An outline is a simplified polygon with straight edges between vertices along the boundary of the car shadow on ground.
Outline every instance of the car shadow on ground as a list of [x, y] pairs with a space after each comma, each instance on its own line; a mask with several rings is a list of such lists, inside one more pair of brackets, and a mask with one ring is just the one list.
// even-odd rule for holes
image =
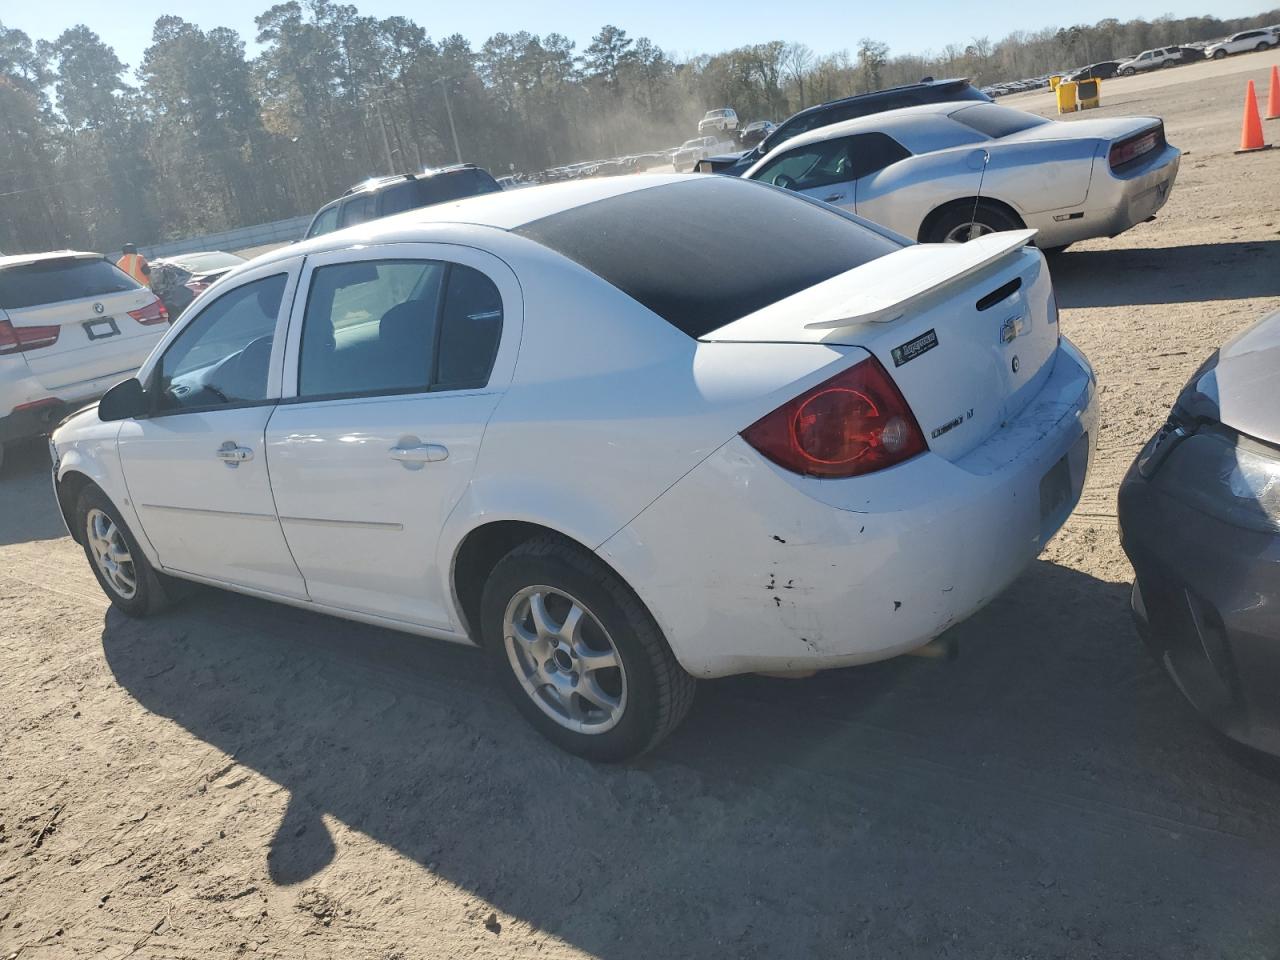
[[1201, 244], [1158, 248], [1120, 248], [1100, 250], [1071, 250], [1050, 258], [1050, 268], [1059, 305], [1065, 308], [1123, 307], [1145, 304], [1165, 304], [1280, 296], [1280, 239]]
[[0, 467], [0, 507], [4, 521], [0, 526], [0, 547], [11, 544], [53, 539], [67, 535], [56, 505], [52, 490], [50, 457], [47, 444], [43, 437], [6, 444], [3, 463]]
[[145, 706], [289, 790], [288, 807], [262, 860], [277, 884], [301, 884], [334, 861], [338, 845], [321, 818], [328, 815], [531, 925], [599, 957], [893, 955], [1188, 956], [1264, 934], [1261, 907], [1280, 893], [1273, 867], [1280, 844], [1280, 786], [1224, 755], [1138, 644], [1127, 621], [1127, 588], [1040, 560], [1004, 595], [953, 632], [963, 652], [953, 663], [906, 658], [796, 681], [746, 677], [703, 683], [689, 721], [653, 754], [632, 765], [596, 767], [560, 753], [527, 728], [497, 690], [479, 652], [205, 590], [168, 615], [139, 623], [108, 612], [101, 641], [115, 679]]

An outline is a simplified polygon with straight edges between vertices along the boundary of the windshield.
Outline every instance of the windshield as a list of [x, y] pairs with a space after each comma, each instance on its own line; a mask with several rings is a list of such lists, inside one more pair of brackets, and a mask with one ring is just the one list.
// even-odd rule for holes
[[11, 310], [64, 301], [96, 297], [137, 289], [139, 284], [104, 259], [59, 258], [14, 266], [0, 270], [0, 308]]

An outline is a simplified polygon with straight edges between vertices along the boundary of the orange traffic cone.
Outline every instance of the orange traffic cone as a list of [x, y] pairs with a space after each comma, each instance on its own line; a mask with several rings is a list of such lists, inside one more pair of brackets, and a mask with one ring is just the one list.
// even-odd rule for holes
[[1271, 120], [1280, 119], [1280, 68], [1273, 65], [1270, 78], [1267, 113], [1264, 119]]
[[1236, 151], [1236, 154], [1268, 149], [1270, 146], [1264, 142], [1255, 89], [1253, 79], [1247, 82], [1240, 149]]

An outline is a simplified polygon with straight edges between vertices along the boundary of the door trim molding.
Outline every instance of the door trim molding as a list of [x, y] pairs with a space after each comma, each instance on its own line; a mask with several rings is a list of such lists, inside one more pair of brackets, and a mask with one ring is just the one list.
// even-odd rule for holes
[[337, 519], [289, 516], [279, 516], [281, 523], [294, 523], [312, 525], [333, 525], [357, 528], [386, 530], [391, 531], [403, 531], [404, 527], [402, 523], [392, 522]]
[[149, 509], [194, 514], [201, 514], [217, 516], [226, 516], [250, 519], [275, 521], [277, 517], [271, 514], [265, 514], [235, 511], [227, 511], [211, 509], [149, 503], [141, 504], [142, 509]]

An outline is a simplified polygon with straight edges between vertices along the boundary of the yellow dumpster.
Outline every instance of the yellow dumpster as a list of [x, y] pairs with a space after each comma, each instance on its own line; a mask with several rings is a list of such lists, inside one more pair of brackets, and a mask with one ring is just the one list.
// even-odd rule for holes
[[1051, 90], [1055, 91], [1062, 80], [1062, 75], [1051, 75], [1049, 78], [1049, 85]]
[[1072, 81], [1061, 81], [1056, 88], [1057, 109], [1059, 114], [1077, 111], [1077, 90], [1079, 83]]
[[1096, 78], [1082, 81], [1077, 84], [1077, 103], [1080, 110], [1095, 108], [1100, 105], [1100, 81]]

